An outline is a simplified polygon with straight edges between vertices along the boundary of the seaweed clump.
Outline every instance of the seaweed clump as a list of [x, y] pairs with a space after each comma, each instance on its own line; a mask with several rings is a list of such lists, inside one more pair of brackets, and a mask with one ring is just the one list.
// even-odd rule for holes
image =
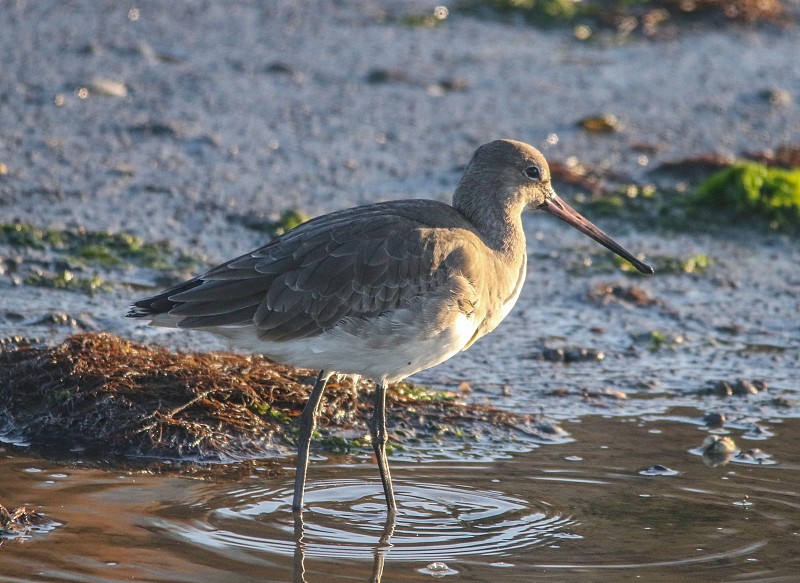
[[624, 36], [639, 28], [646, 36], [653, 36], [665, 22], [690, 15], [717, 17], [726, 20], [751, 24], [760, 22], [781, 23], [788, 19], [787, 0], [460, 0], [455, 7], [466, 13], [504, 15], [520, 15], [530, 24], [541, 25], [565, 24], [580, 20], [615, 29]]
[[787, 169], [750, 162], [739, 162], [729, 168], [714, 174], [699, 186], [697, 192], [697, 200], [701, 205], [731, 212], [736, 215], [747, 216], [756, 213], [768, 219], [774, 227], [800, 225], [800, 169]]
[[[293, 454], [297, 424], [289, 422], [301, 413], [314, 379], [314, 372], [277, 364], [262, 357], [223, 353], [175, 354], [161, 348], [140, 345], [106, 333], [74, 335], [54, 348], [15, 347], [0, 349], [0, 433], [27, 442], [39, 452], [82, 451], [89, 455], [150, 457], [200, 461], [228, 461]], [[450, 394], [427, 390], [404, 383], [390, 389], [387, 396], [393, 419], [394, 442], [447, 435], [450, 423], [458, 422], [465, 434], [494, 424], [529, 433], [529, 418], [481, 406], [458, 403]], [[343, 378], [329, 381], [320, 411], [320, 430], [323, 438], [347, 436], [344, 444], [337, 440], [337, 450], [364, 447], [372, 385]]]
[[51, 523], [46, 517], [39, 513], [23, 506], [10, 511], [0, 504], [0, 544], [3, 538], [13, 538], [22, 537], [32, 530], [39, 530]]

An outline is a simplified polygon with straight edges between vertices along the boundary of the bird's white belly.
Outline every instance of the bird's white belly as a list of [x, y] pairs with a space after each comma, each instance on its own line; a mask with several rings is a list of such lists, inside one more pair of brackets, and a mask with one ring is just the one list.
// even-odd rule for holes
[[252, 327], [217, 331], [229, 337], [236, 346], [254, 353], [259, 353], [279, 362], [300, 367], [360, 375], [381, 382], [396, 382], [416, 372], [440, 364], [460, 351], [474, 335], [478, 324], [473, 317], [457, 312], [448, 318], [447, 325], [432, 334], [425, 326], [424, 321], [408, 323], [404, 314], [388, 316], [356, 335], [340, 326], [313, 337], [281, 342], [275, 342], [259, 339]]

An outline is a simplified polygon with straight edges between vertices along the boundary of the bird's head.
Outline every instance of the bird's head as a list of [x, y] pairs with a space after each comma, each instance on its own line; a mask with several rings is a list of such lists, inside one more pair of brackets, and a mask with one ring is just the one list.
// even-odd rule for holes
[[476, 151], [467, 167], [454, 196], [453, 205], [470, 217], [494, 217], [505, 220], [509, 217], [518, 216], [526, 208], [546, 211], [564, 221], [630, 262], [641, 273], [654, 274], [653, 268], [638, 259], [562, 200], [555, 192], [552, 186], [549, 166], [544, 156], [535, 148], [523, 142], [503, 139], [484, 144]]

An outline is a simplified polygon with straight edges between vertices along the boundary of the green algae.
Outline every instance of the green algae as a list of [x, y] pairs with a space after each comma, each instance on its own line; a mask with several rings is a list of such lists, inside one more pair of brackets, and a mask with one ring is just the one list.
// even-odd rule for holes
[[741, 216], [759, 215], [769, 220], [772, 227], [796, 226], [800, 225], [800, 169], [787, 169], [775, 167], [769, 167], [759, 163], [742, 161], [714, 174], [702, 183], [697, 189], [695, 201], [701, 206], [729, 212]]
[[0, 224], [0, 243], [6, 244], [17, 247], [29, 247], [37, 249], [43, 249], [49, 247], [62, 246], [64, 243], [62, 232], [52, 229], [44, 229], [35, 227], [29, 223], [6, 223]]
[[[634, 266], [625, 259], [605, 251], [591, 251], [587, 253], [586, 248], [577, 248], [574, 252], [578, 259], [570, 262], [569, 270], [571, 273], [582, 274], [589, 272], [608, 273], [622, 272], [626, 275], [635, 276], [644, 276]], [[713, 259], [702, 253], [688, 256], [650, 255], [641, 258], [653, 267], [656, 275], [701, 275], [707, 272], [714, 263]]]
[[697, 254], [699, 255], [692, 256], [678, 263], [678, 268], [677, 273], [704, 273], [714, 262], [704, 254]]
[[278, 237], [295, 228], [311, 218], [301, 211], [296, 209], [290, 209], [282, 212], [276, 221], [271, 218], [261, 214], [233, 215], [228, 216], [229, 221], [238, 223], [247, 228], [265, 234], [273, 239]]
[[[329, 434], [323, 435], [315, 433], [313, 438], [315, 446], [332, 453], [347, 454], [363, 451], [372, 451], [371, 440], [368, 434], [362, 437], [348, 438]], [[392, 442], [386, 444], [387, 452], [391, 452]]]
[[291, 423], [292, 419], [288, 414], [281, 410], [272, 406], [264, 400], [258, 400], [248, 405], [248, 409], [259, 416], [280, 424], [286, 424]]
[[448, 8], [440, 5], [435, 7], [432, 12], [422, 13], [414, 13], [403, 16], [399, 21], [404, 25], [414, 27], [433, 28], [438, 26], [443, 23], [449, 14]]
[[664, 200], [665, 194], [652, 183], [620, 183], [615, 185], [612, 178], [607, 186], [598, 187], [596, 191], [576, 201], [583, 207], [587, 208], [587, 214], [594, 216], [613, 217], [623, 216], [627, 217], [634, 216], [651, 223], [656, 220], [660, 222], [662, 209], [667, 206]]
[[421, 403], [451, 403], [456, 402], [457, 394], [447, 391], [440, 391], [421, 386], [413, 385], [414, 384], [400, 381], [394, 388], [394, 392], [397, 394], [398, 398], [411, 400]]
[[634, 335], [633, 334], [632, 339], [636, 344], [644, 344], [649, 352], [657, 352], [666, 348], [674, 348], [684, 343], [683, 336], [666, 333], [656, 330], [652, 331]]
[[591, 198], [587, 201], [587, 205], [592, 207], [592, 213], [601, 216], [617, 216], [626, 209], [627, 201], [623, 195], [615, 193], [611, 193]]
[[90, 231], [80, 227], [74, 230], [37, 227], [27, 222], [0, 223], [0, 243], [12, 246], [54, 251], [73, 259], [105, 266], [114, 266], [129, 264], [161, 270], [170, 269], [185, 269], [197, 265], [197, 259], [186, 254], [173, 251], [170, 244], [165, 241], [145, 243], [141, 238], [126, 232], [115, 233], [106, 231]]
[[655, 352], [661, 349], [665, 344], [667, 340], [665, 336], [661, 332], [657, 331], [651, 331], [648, 347], [651, 352]]
[[[164, 272], [181, 272], [196, 268], [200, 263], [199, 259], [183, 252], [175, 251], [168, 241], [146, 242], [133, 234], [122, 232], [90, 231], [81, 227], [74, 229], [60, 229], [36, 226], [25, 222], [0, 223], [0, 244], [17, 249], [24, 257], [22, 268], [28, 274], [22, 273], [18, 281], [27, 285], [92, 294], [111, 291], [112, 286], [105, 276], [110, 272], [125, 270], [135, 267], [146, 268]], [[31, 265], [42, 265], [41, 254], [46, 256], [50, 264], [48, 269], [42, 269]]]
[[310, 218], [300, 211], [291, 209], [282, 212], [278, 220], [273, 223], [268, 230], [268, 232], [273, 238], [280, 236], [310, 219]]
[[[598, 28], [615, 29], [620, 36], [626, 36], [637, 30], [646, 36], [653, 36], [667, 22], [711, 16], [718, 16], [728, 20], [751, 23], [760, 22], [784, 22], [791, 19], [788, 12], [786, 0], [740, 0], [734, 3], [721, 0], [696, 0], [690, 3], [679, 0], [461, 0], [454, 5], [452, 10], [471, 15], [505, 18], [511, 16], [521, 17], [529, 24], [537, 26], [567, 25], [577, 23], [590, 23]], [[585, 24], [580, 25], [586, 32], [575, 34], [582, 41], [591, 36], [591, 29]]]
[[83, 277], [77, 276], [70, 270], [61, 270], [54, 273], [44, 272], [40, 272], [28, 275], [24, 280], [25, 284], [37, 287], [41, 287], [60, 290], [80, 292], [91, 295], [102, 292], [110, 292], [112, 288], [111, 284], [103, 280], [99, 275], [95, 274], [89, 277]]
[[[661, 275], [700, 274], [705, 273], [714, 262], [705, 254], [699, 254], [683, 258], [668, 256], [660, 256], [648, 257], [648, 260], [652, 265], [656, 273]], [[623, 272], [633, 274], [639, 274], [639, 272], [626, 260], [615, 255], [610, 258], [616, 266]]]
[[123, 263], [122, 259], [115, 254], [108, 248], [102, 245], [96, 244], [89, 244], [78, 249], [75, 256], [84, 260], [107, 266], [116, 266]]
[[456, 5], [459, 11], [469, 14], [478, 14], [486, 12], [493, 13], [500, 16], [515, 15], [521, 15], [529, 24], [542, 25], [549, 25], [559, 23], [566, 23], [572, 21], [579, 13], [578, 3], [574, 0], [463, 0]]

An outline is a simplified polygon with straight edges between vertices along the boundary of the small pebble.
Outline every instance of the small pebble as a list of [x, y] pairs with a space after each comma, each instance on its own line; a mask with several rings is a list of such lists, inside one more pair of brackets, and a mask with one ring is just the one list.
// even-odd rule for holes
[[443, 90], [448, 91], [465, 91], [470, 88], [470, 83], [467, 79], [463, 78], [447, 78], [439, 81], [439, 85]]
[[674, 476], [679, 474], [679, 472], [660, 464], [656, 464], [649, 467], [644, 470], [639, 471], [639, 475], [650, 476]]
[[105, 78], [97, 77], [89, 84], [90, 91], [98, 95], [112, 97], [124, 98], [128, 96], [128, 91], [126, 87], [123, 83]]
[[767, 101], [772, 105], [789, 105], [793, 100], [791, 92], [784, 89], [772, 88], [761, 92], [761, 97]]
[[458, 571], [454, 570], [449, 567], [443, 562], [434, 562], [429, 564], [424, 568], [418, 570], [418, 572], [431, 575], [438, 578], [441, 577], [458, 574]]
[[720, 381], [715, 384], [713, 391], [717, 396], [725, 397], [726, 396], [733, 396], [733, 391], [731, 387], [726, 381]]
[[288, 65], [284, 63], [276, 61], [268, 65], [265, 69], [266, 72], [274, 74], [281, 74], [294, 75], [294, 69]]
[[740, 379], [733, 387], [733, 395], [747, 395], [756, 394], [760, 391], [751, 382], [744, 379]]
[[767, 384], [762, 381], [751, 381], [744, 379], [740, 379], [733, 383], [725, 381], [719, 381], [714, 384], [713, 388], [708, 391], [709, 394], [714, 394], [721, 397], [754, 395], [768, 390]]
[[736, 450], [736, 444], [730, 437], [722, 437], [715, 435], [710, 435], [704, 439], [702, 447], [704, 455], [726, 455], [733, 454]]
[[546, 348], [541, 353], [541, 358], [547, 361], [569, 363], [592, 361], [602, 361], [605, 357], [603, 352], [597, 350], [586, 348]]
[[758, 448], [754, 448], [746, 451], [739, 452], [736, 457], [745, 460], [752, 461], [764, 458], [765, 454]]
[[725, 423], [726, 419], [725, 415], [721, 413], [711, 412], [706, 415], [703, 420], [708, 427], [712, 429], [718, 429], [723, 427]]
[[578, 126], [589, 132], [596, 133], [610, 133], [619, 131], [623, 128], [617, 117], [612, 114], [602, 114], [581, 119], [578, 123]]
[[613, 398], [619, 400], [627, 400], [627, 394], [620, 390], [606, 387], [606, 388], [601, 389], [600, 394], [603, 396]]
[[406, 72], [400, 69], [374, 69], [367, 74], [366, 79], [367, 82], [373, 84], [396, 83], [410, 82], [410, 78]]
[[589, 297], [594, 300], [598, 300], [604, 303], [614, 300], [620, 300], [638, 306], [648, 306], [658, 303], [649, 294], [646, 290], [635, 286], [623, 286], [617, 285], [599, 284], [590, 292]]
[[59, 313], [50, 313], [43, 316], [32, 324], [34, 325], [63, 326], [69, 326], [74, 327], [78, 326], [77, 320], [65, 313], [57, 312]]
[[727, 437], [722, 437], [715, 435], [709, 435], [703, 442], [701, 449], [704, 465], [711, 467], [715, 467], [727, 464], [737, 450], [734, 441]]

